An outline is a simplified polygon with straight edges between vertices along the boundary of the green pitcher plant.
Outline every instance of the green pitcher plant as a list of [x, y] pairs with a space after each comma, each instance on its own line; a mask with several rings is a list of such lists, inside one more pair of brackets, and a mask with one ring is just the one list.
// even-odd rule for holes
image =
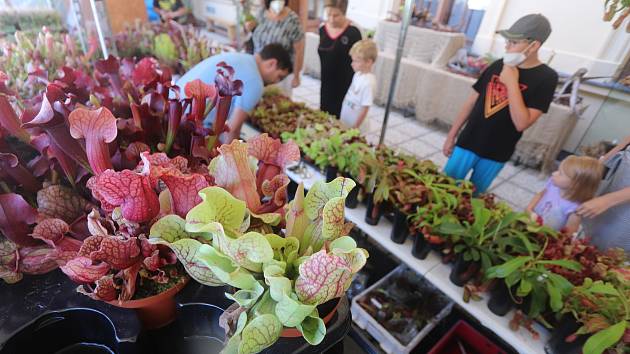
[[152, 243], [167, 246], [174, 251], [192, 278], [207, 286], [232, 286], [238, 291], [225, 295], [236, 303], [222, 315], [222, 322], [228, 329], [229, 338], [223, 352], [244, 354], [260, 352], [276, 342], [285, 328], [296, 328], [311, 345], [319, 345], [327, 332], [316, 306], [344, 295], [354, 275], [365, 265], [368, 255], [367, 251], [358, 247], [355, 241], [347, 234], [352, 225], [344, 221], [344, 199], [356, 183], [350, 179], [340, 177], [329, 183], [317, 182], [304, 197], [304, 187], [300, 185], [293, 201], [287, 205], [284, 221], [286, 225], [284, 235], [250, 231], [251, 220], [256, 217], [248, 208], [246, 202], [238, 199], [221, 187], [212, 186], [198, 192], [203, 201], [191, 210], [184, 219], [176, 215], [165, 216], [152, 226], [150, 239]]

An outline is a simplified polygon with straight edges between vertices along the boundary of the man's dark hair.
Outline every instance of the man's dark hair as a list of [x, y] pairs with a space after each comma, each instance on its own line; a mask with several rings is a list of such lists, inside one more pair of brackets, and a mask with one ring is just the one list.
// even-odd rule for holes
[[267, 45], [258, 53], [263, 60], [276, 59], [278, 69], [284, 70], [288, 70], [289, 73], [292, 73], [293, 65], [291, 57], [288, 51], [280, 44], [273, 43]]
[[[265, 8], [269, 10], [270, 4], [272, 0], [265, 0]], [[289, 0], [284, 0], [285, 6], [289, 6], [288, 5]]]

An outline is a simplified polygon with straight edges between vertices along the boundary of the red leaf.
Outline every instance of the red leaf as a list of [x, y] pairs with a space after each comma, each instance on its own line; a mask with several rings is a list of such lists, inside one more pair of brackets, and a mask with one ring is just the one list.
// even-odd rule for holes
[[127, 220], [138, 223], [149, 221], [158, 215], [160, 207], [158, 197], [156, 193], [151, 187], [149, 176], [144, 176], [133, 171], [125, 170], [118, 172], [108, 170], [103, 173], [95, 177], [94, 181], [88, 184], [95, 198], [99, 199], [101, 203], [105, 202], [107, 206], [121, 207], [123, 216]]
[[33, 246], [41, 243], [29, 235], [32, 229], [30, 225], [34, 224], [37, 219], [37, 211], [32, 207], [18, 194], [10, 193], [12, 194], [0, 194], [0, 230], [8, 239], [21, 246]]
[[99, 250], [102, 242], [104, 238], [109, 237], [102, 235], [94, 235], [96, 236], [91, 236], [85, 239], [78, 253], [79, 256], [90, 257], [91, 253]]
[[86, 143], [87, 156], [94, 173], [98, 175], [108, 169], [112, 169], [111, 157], [109, 152], [109, 148], [107, 144], [113, 142], [116, 138], [118, 130], [117, 129], [116, 119], [113, 115], [107, 108], [102, 107], [95, 110], [90, 110], [83, 108], [79, 108], [75, 110], [69, 115], [70, 133], [73, 138], [78, 139], [84, 138]]
[[34, 274], [34, 275], [47, 273], [57, 268], [58, 264], [56, 258], [57, 255], [54, 249], [50, 248], [47, 246], [35, 246], [33, 247], [25, 247], [19, 249], [19, 271], [26, 274]]
[[69, 227], [67, 223], [60, 219], [44, 219], [37, 224], [34, 229], [32, 233], [32, 237], [42, 240], [50, 246], [54, 248], [56, 244], [60, 242], [64, 238], [65, 234], [69, 231]]
[[67, 262], [66, 265], [59, 267], [72, 281], [79, 283], [86, 284], [92, 283], [109, 273], [110, 267], [107, 263], [101, 262], [103, 263], [94, 264], [90, 258], [84, 257], [78, 257]]
[[121, 270], [129, 267], [138, 262], [141, 258], [140, 249], [137, 242], [137, 238], [133, 237], [129, 238], [125, 238], [121, 236], [110, 236], [103, 239], [98, 250], [91, 253], [90, 258], [95, 261], [103, 261], [111, 266], [112, 268]]
[[119, 70], [120, 67], [119, 62], [117, 58], [111, 55], [109, 55], [107, 59], [99, 60], [98, 59], [94, 65], [96, 69], [102, 73], [117, 74]]
[[137, 263], [128, 268], [124, 269], [120, 274], [123, 281], [123, 285], [122, 290], [119, 296], [119, 301], [126, 301], [131, 299], [135, 293], [136, 284], [136, 280], [142, 264], [141, 262], [137, 262]]
[[156, 70], [158, 65], [157, 61], [150, 57], [145, 57], [137, 63], [134, 70], [132, 74], [132, 80], [135, 85], [140, 85], [145, 86], [151, 83], [156, 80], [159, 76]]
[[95, 300], [104, 301], [112, 301], [117, 298], [118, 286], [114, 283], [114, 275], [110, 274], [102, 277], [96, 280], [96, 286], [92, 292], [86, 291], [84, 290], [85, 286], [79, 288], [79, 292], [84, 294]]
[[61, 185], [51, 185], [40, 190], [37, 194], [38, 211], [42, 217], [49, 218], [57, 218], [69, 223], [73, 222], [87, 211], [90, 207], [90, 203], [79, 195], [72, 189]]
[[161, 179], [166, 185], [170, 192], [172, 200], [172, 206], [175, 213], [185, 219], [187, 213], [196, 205], [202, 202], [201, 198], [198, 193], [201, 189], [208, 187], [209, 185], [205, 177], [199, 174], [184, 175], [169, 174], [161, 176]]

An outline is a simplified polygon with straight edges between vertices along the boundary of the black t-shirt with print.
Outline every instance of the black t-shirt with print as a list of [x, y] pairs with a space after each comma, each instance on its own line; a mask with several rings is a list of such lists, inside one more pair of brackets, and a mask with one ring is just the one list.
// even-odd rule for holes
[[[508, 105], [507, 88], [499, 79], [503, 66], [503, 60], [497, 60], [484, 71], [473, 87], [480, 94], [468, 118], [466, 126], [461, 133], [456, 145], [471, 151], [484, 158], [500, 162], [507, 162], [513, 154], [516, 145], [522, 135], [516, 128], [511, 118]], [[529, 108], [537, 109], [546, 114], [551, 103], [558, 81], [558, 74], [547, 65], [542, 64], [533, 68], [523, 69], [519, 68], [519, 82], [525, 105]]]

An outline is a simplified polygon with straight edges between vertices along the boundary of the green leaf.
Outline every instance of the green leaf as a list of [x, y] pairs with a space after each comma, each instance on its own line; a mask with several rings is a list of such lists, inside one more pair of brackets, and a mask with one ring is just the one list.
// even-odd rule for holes
[[609, 348], [615, 344], [620, 341], [626, 329], [627, 324], [628, 323], [624, 320], [618, 323], [591, 336], [586, 342], [583, 348], [583, 352], [586, 354], [601, 354], [605, 349]]
[[326, 327], [323, 320], [319, 316], [315, 309], [311, 315], [305, 318], [305, 319], [297, 328], [302, 334], [305, 340], [311, 345], [317, 345], [321, 343], [324, 338], [326, 334]]
[[150, 239], [160, 239], [170, 243], [183, 239], [194, 238], [185, 229], [186, 221], [177, 215], [172, 214], [163, 217], [153, 224], [150, 230]]
[[264, 293], [265, 289], [260, 283], [256, 282], [254, 289], [243, 289], [239, 290], [233, 294], [225, 294], [226, 297], [238, 303], [242, 307], [250, 309], [258, 300], [263, 293]]
[[262, 272], [262, 264], [271, 261], [274, 257], [274, 252], [266, 237], [259, 233], [255, 232], [249, 232], [237, 238], [232, 238], [226, 235], [223, 231], [221, 224], [215, 223], [217, 230], [214, 234], [213, 245], [217, 250], [229, 257], [238, 265], [243, 267], [251, 271], [259, 273]]
[[519, 256], [508, 261], [501, 265], [495, 266], [488, 269], [487, 274], [487, 278], [505, 278], [509, 276], [523, 266], [528, 262], [532, 260], [532, 257], [528, 256]]
[[291, 293], [292, 294], [284, 294], [282, 300], [277, 304], [275, 314], [285, 327], [295, 327], [302, 323], [310, 313], [311, 314], [316, 307], [315, 305], [307, 305], [300, 303], [295, 294]]
[[204, 285], [211, 286], [220, 286], [225, 285], [225, 282], [220, 279], [214, 273], [211, 268], [199, 261], [199, 250], [203, 244], [196, 240], [192, 239], [182, 239], [172, 243], [158, 239], [151, 239], [151, 243], [158, 244], [162, 244], [168, 246], [175, 254], [186, 270], [189, 275], [198, 282]]
[[357, 244], [356, 242], [352, 237], [348, 236], [343, 236], [331, 242], [329, 247], [332, 251], [333, 250], [337, 249], [349, 252], [350, 251], [357, 248]]
[[546, 273], [548, 276], [548, 280], [555, 288], [559, 290], [562, 295], [568, 295], [571, 291], [573, 288], [573, 286], [567, 279], [560, 275], [550, 272]]
[[546, 282], [546, 286], [549, 297], [549, 302], [551, 309], [555, 312], [559, 312], [562, 308], [563, 307], [562, 296], [560, 292], [550, 281]]
[[241, 341], [241, 334], [244, 328], [247, 323], [247, 319], [248, 319], [246, 310], [239, 315], [237, 323], [237, 327], [234, 334], [229, 339], [225, 346], [221, 352], [221, 354], [238, 354], [238, 349], [240, 345]]
[[199, 194], [203, 201], [188, 212], [186, 216], [186, 230], [190, 232], [213, 232], [217, 229], [212, 223], [220, 223], [228, 236], [235, 236], [239, 234], [239, 230], [245, 219], [247, 210], [245, 202], [235, 198], [227, 191], [219, 187], [207, 187], [200, 191]]
[[582, 267], [578, 262], [569, 260], [542, 260], [537, 262], [540, 264], [549, 265], [554, 265], [578, 272], [582, 270]]
[[521, 297], [524, 297], [528, 295], [532, 290], [532, 283], [526, 279], [522, 279], [517, 290], [517, 295]]
[[258, 281], [245, 269], [233, 263], [231, 258], [221, 253], [213, 247], [209, 245], [202, 244], [199, 248], [197, 256], [198, 262], [208, 267], [215, 275], [219, 279], [224, 283], [228, 284], [237, 288], [242, 289], [252, 290], [256, 289]]
[[473, 223], [472, 228], [476, 234], [483, 234], [485, 228], [492, 216], [492, 211], [486, 208], [484, 202], [480, 199], [474, 198], [471, 202], [472, 206], [473, 214], [475, 218], [474, 225]]
[[588, 288], [591, 293], [608, 295], [615, 296], [619, 296], [619, 292], [618, 291], [614, 286], [613, 284], [609, 283], [605, 283], [601, 281], [596, 281]]
[[334, 298], [342, 296], [345, 292], [350, 284], [352, 274], [352, 270], [346, 260], [341, 257], [335, 255], [327, 254], [324, 249], [307, 258], [299, 267], [299, 275], [295, 282], [295, 290], [301, 302], [308, 304], [321, 304]]
[[241, 341], [238, 352], [240, 354], [252, 354], [260, 352], [272, 345], [278, 340], [283, 329], [282, 324], [276, 316], [272, 314], [265, 314], [254, 318], [246, 325], [241, 334]]

